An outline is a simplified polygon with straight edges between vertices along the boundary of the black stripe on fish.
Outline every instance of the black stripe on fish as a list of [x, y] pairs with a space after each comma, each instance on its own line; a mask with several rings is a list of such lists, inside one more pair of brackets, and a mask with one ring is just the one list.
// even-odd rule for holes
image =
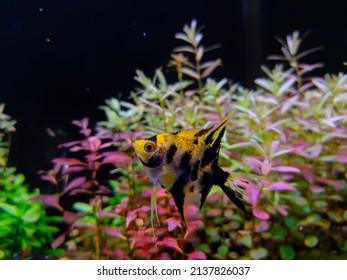
[[197, 138], [202, 136], [206, 134], [207, 132], [213, 128], [213, 126], [203, 129], [200, 130], [194, 134], [194, 137], [198, 137]]
[[154, 136], [147, 138], [147, 140], [152, 141], [156, 143], [157, 143], [157, 135], [154, 135]]
[[166, 154], [166, 161], [169, 165], [171, 163], [177, 150], [177, 149], [176, 145], [172, 144], [172, 146], [171, 144]]
[[155, 154], [147, 161], [149, 162], [145, 162], [140, 158], [141, 161], [146, 167], [155, 168], [162, 164], [163, 160], [161, 158], [159, 154]]
[[[190, 170], [190, 165], [189, 165], [191, 157], [191, 153], [187, 152], [185, 152], [181, 157], [180, 163], [179, 166], [180, 169], [183, 170], [189, 171]], [[188, 168], [189, 170], [187, 170]]]
[[203, 173], [200, 179], [200, 183], [199, 181], [201, 187], [200, 191], [201, 195], [200, 206], [200, 210], [203, 205], [213, 185], [213, 178], [211, 173], [209, 172], [203, 172]]
[[[219, 128], [220, 126], [218, 127], [207, 136], [205, 140], [206, 145], [211, 144], [213, 141], [213, 137], [215, 133]], [[221, 138], [222, 138], [225, 131], [225, 126], [220, 132], [217, 137], [217, 138], [214, 142], [213, 146], [214, 146], [216, 142], [221, 142]]]
[[[203, 155], [201, 162], [201, 166], [203, 167], [207, 165], [216, 159], [218, 155], [221, 141], [222, 138], [225, 130], [225, 128], [223, 128], [221, 132], [219, 134], [211, 147], [207, 147]], [[212, 133], [205, 139], [206, 144], [211, 142], [212, 137], [213, 133]], [[211, 139], [207, 139], [211, 137]]]
[[191, 176], [191, 181], [195, 181], [197, 179], [198, 175], [198, 170], [200, 165], [200, 161], [199, 160], [197, 161], [192, 165]]
[[184, 188], [189, 181], [189, 177], [186, 173], [182, 173], [174, 183], [169, 191], [172, 195], [174, 199], [176, 206], [180, 214], [183, 221], [185, 221], [184, 217], [183, 208], [184, 201], [185, 195], [183, 189], [184, 191]]

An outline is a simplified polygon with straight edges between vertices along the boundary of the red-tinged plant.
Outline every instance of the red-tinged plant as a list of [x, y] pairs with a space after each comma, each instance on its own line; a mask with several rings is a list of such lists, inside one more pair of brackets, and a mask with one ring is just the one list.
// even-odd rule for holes
[[[111, 98], [101, 109], [106, 113], [106, 120], [98, 123], [93, 133], [86, 119], [76, 123], [84, 139], [64, 144], [60, 147], [68, 152], [68, 156], [54, 160], [55, 168], [42, 175], [57, 186], [57, 195], [40, 195], [45, 204], [59, 208], [69, 229], [57, 238], [53, 245], [65, 248], [67, 258], [146, 259], [256, 259], [346, 258], [347, 244], [347, 189], [346, 185], [347, 161], [346, 100], [347, 76], [343, 74], [312, 77], [310, 72], [323, 65], [302, 63], [302, 58], [317, 49], [306, 51], [299, 50], [302, 44], [299, 32], [295, 32], [284, 40], [280, 39], [282, 55], [269, 58], [287, 62], [273, 67], [262, 66], [265, 77], [255, 79], [256, 89], [248, 90], [225, 79], [214, 81], [210, 76], [220, 64], [220, 59], [204, 61], [206, 48], [202, 46], [202, 35], [194, 21], [175, 37], [185, 44], [174, 49], [169, 66], [177, 72], [177, 80], [170, 82], [161, 69], [156, 70], [152, 79], [138, 69], [135, 79], [140, 85], [132, 94], [132, 103]], [[152, 229], [150, 219], [150, 203], [152, 184], [143, 171], [141, 165], [135, 157], [132, 145], [133, 140], [163, 132], [190, 128], [206, 127], [232, 113], [233, 117], [229, 122], [221, 147], [219, 164], [226, 170], [236, 172], [234, 181], [246, 189], [251, 206], [249, 218], [218, 190], [213, 189], [200, 213], [199, 209], [192, 207], [186, 210], [189, 223], [184, 227], [170, 194], [161, 189], [157, 192], [159, 223]], [[61, 203], [67, 195], [75, 201], [74, 208], [68, 209]], [[81, 200], [80, 194], [87, 194], [87, 199]]]

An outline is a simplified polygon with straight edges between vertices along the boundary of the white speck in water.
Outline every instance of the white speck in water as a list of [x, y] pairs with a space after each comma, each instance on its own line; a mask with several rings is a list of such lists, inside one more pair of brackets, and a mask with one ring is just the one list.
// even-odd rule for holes
[[90, 90], [90, 87], [85, 87], [85, 91], [88, 92], [90, 92], [91, 88]]
[[304, 227], [302, 226], [300, 226], [299, 229], [301, 231], [303, 231]]
[[143, 32], [143, 36], [146, 37], [147, 36], [147, 32]]
[[135, 26], [137, 24], [134, 22], [132, 22], [132, 26]]
[[39, 12], [43, 12], [43, 8], [41, 7], [39, 7], [38, 10]]
[[51, 39], [47, 37], [45, 38], [45, 42], [50, 43], [51, 41]]

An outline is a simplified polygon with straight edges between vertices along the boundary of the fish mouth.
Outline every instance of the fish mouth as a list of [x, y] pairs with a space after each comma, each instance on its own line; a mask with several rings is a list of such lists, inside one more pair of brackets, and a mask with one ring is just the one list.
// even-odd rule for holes
[[163, 162], [163, 160], [157, 150], [147, 162], [145, 162], [139, 157], [140, 160], [144, 166], [151, 168], [155, 168], [160, 166]]

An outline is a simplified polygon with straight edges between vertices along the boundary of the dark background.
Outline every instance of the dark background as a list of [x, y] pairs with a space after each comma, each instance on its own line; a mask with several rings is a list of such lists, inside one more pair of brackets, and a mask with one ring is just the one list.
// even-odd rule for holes
[[205, 45], [220, 43], [222, 47], [214, 53], [222, 58], [224, 66], [214, 73], [216, 78], [227, 77], [248, 87], [253, 87], [253, 79], [260, 75], [259, 66], [265, 63], [267, 54], [279, 53], [279, 43], [274, 39], [277, 35], [283, 37], [296, 30], [310, 33], [305, 42], [304, 47], [324, 46], [323, 50], [309, 58], [316, 62], [324, 62], [325, 68], [320, 71], [336, 73], [345, 70], [342, 62], [347, 60], [346, 1], [293, 0], [289, 1], [267, 0], [213, 0], [169, 1], [67, 0], [43, 1], [23, 0], [0, 0], [0, 103], [6, 102], [6, 112], [18, 121], [17, 130], [13, 139], [10, 162], [26, 175], [29, 182], [37, 187], [40, 183], [37, 174], [38, 169], [48, 169], [57, 144], [46, 134], [46, 128], [64, 131], [68, 136], [72, 129], [71, 121], [86, 116], [90, 117], [94, 122], [103, 118], [103, 113], [98, 108], [106, 98], [115, 97], [127, 98], [128, 93], [137, 85], [133, 78], [136, 69], [141, 69], [151, 76], [156, 68], [167, 64], [171, 50], [177, 45], [174, 34], [182, 30], [183, 25], [195, 18], [200, 25], [204, 25]]

